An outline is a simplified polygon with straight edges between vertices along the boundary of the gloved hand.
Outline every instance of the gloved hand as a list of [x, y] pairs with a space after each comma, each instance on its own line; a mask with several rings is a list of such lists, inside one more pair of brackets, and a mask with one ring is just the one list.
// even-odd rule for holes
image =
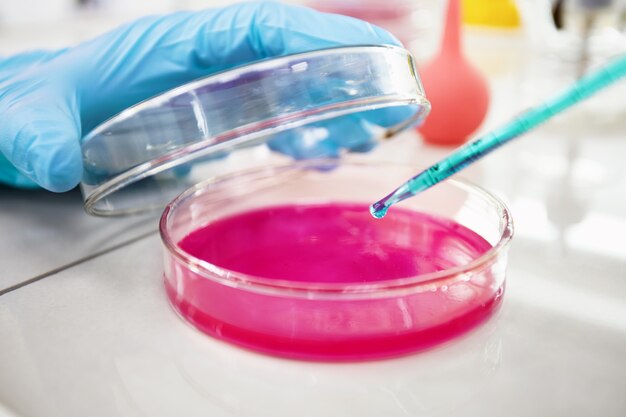
[[127, 107], [171, 88], [200, 77], [253, 60], [345, 44], [400, 44], [391, 34], [367, 23], [347, 17], [316, 12], [306, 8], [271, 2], [238, 4], [220, 9], [212, 9], [199, 12], [181, 12], [163, 16], [146, 17], [71, 48], [52, 52], [31, 52], [0, 61], [0, 153], [0, 182], [10, 185], [28, 187], [37, 184], [51, 191], [61, 192], [73, 188], [81, 179], [82, 167], [79, 138], [98, 124]]

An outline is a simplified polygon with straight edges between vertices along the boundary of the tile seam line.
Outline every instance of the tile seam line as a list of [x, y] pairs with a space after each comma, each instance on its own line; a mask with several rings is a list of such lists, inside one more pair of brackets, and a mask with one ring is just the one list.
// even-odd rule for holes
[[0, 297], [24, 287], [64, 271], [92, 260], [126, 246], [130, 245], [148, 237], [158, 233], [158, 230], [153, 230], [112, 246], [90, 255], [81, 258], [53, 269], [44, 273], [40, 274], [26, 280], [0, 290]]

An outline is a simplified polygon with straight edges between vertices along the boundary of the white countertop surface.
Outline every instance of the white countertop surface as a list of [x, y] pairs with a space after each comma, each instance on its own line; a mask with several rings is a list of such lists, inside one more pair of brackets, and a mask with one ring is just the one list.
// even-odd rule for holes
[[[154, 220], [88, 218], [83, 212], [79, 193], [59, 194], [0, 189], [0, 417], [197, 416], [339, 417], [452, 416], [616, 416], [626, 416], [626, 163], [626, 116], [622, 103], [606, 100], [618, 114], [610, 121], [595, 116], [597, 105], [583, 107], [506, 147], [464, 172], [464, 176], [488, 188], [508, 202], [516, 223], [516, 235], [510, 252], [505, 301], [499, 314], [482, 327], [459, 340], [433, 350], [400, 359], [354, 364], [322, 364], [276, 359], [236, 348], [198, 333], [179, 319], [168, 305], [161, 280], [161, 250]], [[520, 110], [522, 89], [530, 82], [520, 68], [495, 68], [490, 74], [493, 96], [492, 110], [483, 130]], [[370, 154], [371, 159], [390, 159], [422, 166], [445, 155], [449, 150], [424, 146], [415, 134], [408, 133]], [[575, 139], [580, 151], [568, 159], [568, 147]]]

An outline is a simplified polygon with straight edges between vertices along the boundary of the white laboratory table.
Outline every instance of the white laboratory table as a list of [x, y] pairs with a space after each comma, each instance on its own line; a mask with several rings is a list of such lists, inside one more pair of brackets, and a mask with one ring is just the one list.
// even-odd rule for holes
[[[215, 417], [470, 416], [622, 417], [626, 415], [626, 220], [626, 113], [610, 121], [588, 117], [593, 107], [577, 111], [508, 146], [466, 171], [464, 175], [499, 195], [510, 205], [516, 224], [516, 235], [510, 251], [505, 303], [496, 317], [467, 336], [435, 349], [399, 359], [349, 364], [312, 363], [278, 359], [246, 351], [200, 334], [177, 317], [166, 301], [161, 278], [161, 251], [155, 219], [93, 219], [83, 214], [79, 193], [59, 194], [0, 189], [0, 417], [210, 416]], [[373, 159], [390, 159], [422, 166], [449, 151], [423, 145], [415, 134], [409, 132], [367, 156]], [[492, 74], [493, 106], [483, 130], [519, 110], [520, 81], [515, 74]]]

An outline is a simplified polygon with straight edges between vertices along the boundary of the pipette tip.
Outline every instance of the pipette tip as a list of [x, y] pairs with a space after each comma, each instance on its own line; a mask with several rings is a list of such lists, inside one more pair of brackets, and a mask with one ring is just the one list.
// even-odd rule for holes
[[370, 212], [374, 217], [379, 219], [384, 217], [391, 206], [415, 194], [410, 189], [409, 183], [405, 183], [400, 187], [390, 194], [384, 198], [374, 203], [370, 206]]
[[382, 201], [378, 201], [370, 206], [370, 212], [372, 216], [378, 219], [383, 218], [386, 214], [388, 210], [388, 208]]

